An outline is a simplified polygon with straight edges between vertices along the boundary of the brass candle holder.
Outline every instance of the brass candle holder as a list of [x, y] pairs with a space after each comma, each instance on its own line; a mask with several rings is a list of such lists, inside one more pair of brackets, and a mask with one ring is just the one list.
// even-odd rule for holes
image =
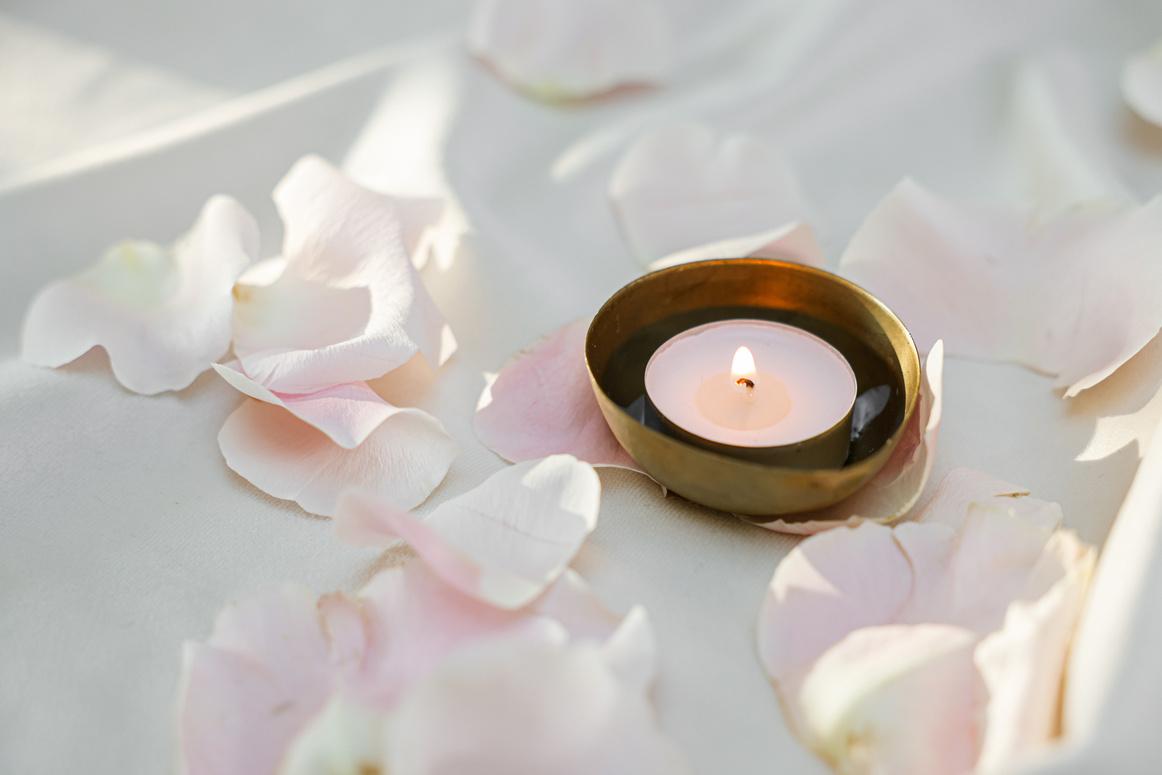
[[[821, 270], [769, 259], [721, 259], [678, 265], [643, 276], [613, 294], [593, 319], [586, 338], [586, 360], [597, 401], [615, 437], [642, 468], [663, 486], [692, 501], [729, 512], [773, 519], [828, 506], [850, 495], [874, 476], [890, 457], [916, 407], [920, 386], [920, 358], [910, 335], [897, 317], [873, 296], [848, 281]], [[774, 463], [723, 445], [712, 448], [679, 438], [653, 413], [645, 394], [644, 377], [646, 363], [661, 344], [683, 331], [709, 322], [739, 318], [765, 319], [797, 326], [827, 341], [845, 356], [857, 376], [856, 424], [850, 433], [846, 459], [836, 466], [833, 457], [821, 465], [812, 454], [779, 456]]]

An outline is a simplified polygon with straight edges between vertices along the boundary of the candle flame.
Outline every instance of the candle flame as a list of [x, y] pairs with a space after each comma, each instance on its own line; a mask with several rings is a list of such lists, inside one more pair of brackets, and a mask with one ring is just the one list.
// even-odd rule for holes
[[753, 380], [757, 375], [756, 367], [751, 351], [745, 346], [740, 346], [735, 354], [732, 363], [732, 376], [736, 381], [743, 379]]

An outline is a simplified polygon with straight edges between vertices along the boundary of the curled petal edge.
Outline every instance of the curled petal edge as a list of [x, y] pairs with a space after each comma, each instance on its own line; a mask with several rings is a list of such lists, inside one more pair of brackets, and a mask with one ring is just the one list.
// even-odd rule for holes
[[591, 466], [567, 455], [556, 455], [537, 462], [527, 462], [500, 470], [477, 488], [440, 505], [423, 521], [361, 492], [346, 493], [336, 513], [334, 531], [339, 540], [352, 545], [386, 548], [398, 540], [406, 540], [444, 581], [471, 596], [505, 609], [517, 609], [531, 602], [561, 575], [597, 522], [601, 483]]

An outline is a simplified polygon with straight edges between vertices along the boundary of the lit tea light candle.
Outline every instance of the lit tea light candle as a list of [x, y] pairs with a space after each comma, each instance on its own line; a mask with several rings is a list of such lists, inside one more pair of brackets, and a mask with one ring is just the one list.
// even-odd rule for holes
[[750, 448], [782, 447], [812, 439], [833, 430], [850, 416], [857, 394], [857, 380], [849, 363], [833, 346], [817, 336], [795, 327], [766, 320], [723, 320], [689, 329], [667, 341], [653, 354], [644, 372], [647, 397], [663, 418], [690, 435], [719, 444]]

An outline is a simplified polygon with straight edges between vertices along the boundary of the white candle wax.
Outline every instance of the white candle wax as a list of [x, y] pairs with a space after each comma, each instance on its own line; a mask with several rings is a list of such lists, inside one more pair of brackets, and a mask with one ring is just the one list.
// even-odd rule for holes
[[[650, 401], [665, 418], [685, 431], [716, 443], [755, 448], [784, 446], [813, 438], [839, 424], [853, 408], [857, 389], [856, 375], [844, 357], [827, 342], [801, 329], [772, 321], [740, 319], [719, 321], [692, 328], [668, 340], [653, 354], [645, 370], [645, 388]], [[740, 348], [746, 348], [754, 360], [751, 373], [743, 353], [737, 371], [731, 371]]]

